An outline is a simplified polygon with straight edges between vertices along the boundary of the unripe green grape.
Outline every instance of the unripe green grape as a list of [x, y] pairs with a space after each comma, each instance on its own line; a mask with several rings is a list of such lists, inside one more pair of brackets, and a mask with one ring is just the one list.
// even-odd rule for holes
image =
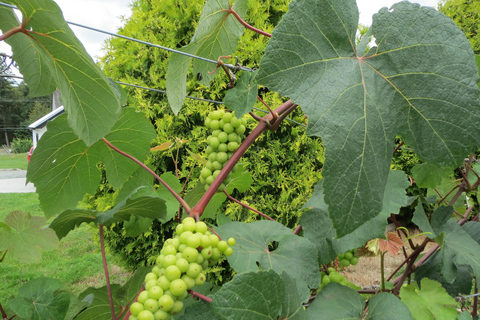
[[237, 171], [239, 167], [237, 163], [232, 169], [232, 173], [238, 172]]
[[157, 265], [152, 268], [152, 272], [156, 274], [158, 276], [162, 275], [160, 273], [162, 268], [159, 266]]
[[217, 170], [221, 170], [223, 168], [223, 164], [222, 164], [218, 161], [214, 161], [212, 164], [212, 168], [214, 171]]
[[212, 171], [205, 167], [205, 169], [204, 167], [201, 171], [201, 177], [203, 177], [205, 179], [212, 175]]
[[214, 137], [218, 137], [218, 135], [222, 132], [223, 132], [222, 130], [218, 129], [217, 130], [213, 130], [211, 136]]
[[148, 310], [143, 310], [137, 315], [137, 319], [140, 320], [154, 320], [154, 318], [153, 313]]
[[196, 227], [195, 231], [198, 233], [204, 234], [208, 229], [207, 225], [204, 222], [200, 221], [196, 223]]
[[228, 141], [231, 142], [236, 142], [238, 137], [238, 135], [234, 132], [229, 134], [228, 135]]
[[137, 302], [141, 303], [143, 306], [143, 304], [149, 297], [148, 291], [146, 290], [143, 291], [139, 294], [137, 298]]
[[357, 265], [359, 260], [359, 258], [355, 256], [350, 260], [350, 263], [353, 265]]
[[158, 279], [158, 275], [152, 272], [149, 272], [145, 277], [145, 282], [149, 282], [148, 281], [153, 279], [155, 280]]
[[242, 124], [240, 119], [233, 117], [235, 118], [232, 118], [230, 122], [234, 128], [237, 128]]
[[339, 283], [345, 278], [342, 275], [336, 272], [334, 273], [330, 273], [329, 277], [332, 283], [333, 282]]
[[208, 116], [211, 120], [219, 120], [221, 117], [221, 113], [219, 111], [215, 110], [215, 111], [210, 112]]
[[195, 285], [200, 286], [204, 284], [206, 280], [206, 277], [204, 273], [200, 273], [195, 279]]
[[223, 131], [227, 133], [228, 134], [232, 133], [236, 130], [235, 129], [231, 123], [225, 123], [223, 127]]
[[178, 297], [184, 294], [187, 290], [187, 286], [184, 280], [180, 279], [175, 279], [177, 280], [172, 281], [170, 285], [170, 292], [174, 295]]
[[201, 254], [204, 258], [205, 259], [207, 259], [211, 258], [212, 254], [212, 247], [210, 246], [208, 247], [204, 247], [206, 248], [202, 249]]
[[156, 262], [156, 264], [158, 265], [162, 265], [161, 264], [165, 256], [161, 254], [157, 257]]
[[227, 242], [229, 244], [227, 245], [234, 246], [236, 243], [235, 239], [231, 237], [232, 238], [229, 238]]
[[177, 296], [174, 295], [170, 290], [171, 289], [167, 290], [166, 290], [164, 294], [165, 295], [169, 295], [174, 301], [177, 300]]
[[137, 316], [140, 312], [140, 311], [144, 310], [144, 308], [143, 303], [141, 303], [137, 301], [138, 302], [133, 302], [130, 307], [130, 311], [132, 315]]
[[186, 274], [190, 277], [194, 279], [199, 275], [202, 270], [202, 268], [199, 264], [195, 263], [191, 263], [189, 266], [188, 271], [187, 269]]
[[226, 241], [222, 240], [221, 242], [220, 240], [217, 246], [218, 250], [223, 253], [228, 247], [228, 245]]
[[175, 265], [178, 259], [176, 255], [176, 254], [174, 255], [168, 255], [163, 259], [162, 263], [165, 268], [169, 267], [167, 266]]
[[185, 258], [189, 263], [195, 262], [198, 256], [198, 252], [197, 250], [193, 248], [187, 247], [183, 252], [183, 258]]
[[220, 250], [216, 247], [215, 246], [212, 250], [212, 255], [210, 259], [211, 260], [216, 260], [220, 259], [221, 255], [221, 254]]
[[174, 302], [174, 305], [170, 311], [173, 315], [175, 315], [181, 312], [183, 308], [183, 302], [178, 300]]
[[200, 265], [202, 265], [202, 269], [205, 270], [209, 267], [209, 260], [205, 259], [203, 263]]
[[[179, 252], [183, 252], [183, 251], [187, 246], [186, 244], [182, 243], [181, 243], [178, 249], [178, 250], [177, 254]], [[187, 238], [188, 240], [188, 237]]]
[[222, 183], [217, 189], [218, 192], [222, 192], [225, 188], [226, 187], [224, 183]]
[[177, 252], [176, 256], [177, 258], [177, 260], [183, 258], [183, 252]]
[[239, 144], [236, 142], [229, 142], [228, 145], [228, 149], [230, 152], [234, 152], [239, 148]]
[[195, 285], [195, 279], [192, 278], [185, 274], [186, 275], [183, 275], [181, 279], [186, 283], [187, 289], [188, 290], [192, 289]]
[[338, 260], [340, 260], [344, 259], [345, 255], [343, 252], [342, 254], [338, 254], [337, 257]]
[[[210, 185], [214, 182], [215, 177], [212, 175], [213, 176], [209, 176], [207, 179], [206, 177], [205, 184]], [[221, 170], [216, 170], [219, 171]]]
[[219, 239], [217, 235], [213, 234], [211, 236], [210, 234], [210, 239], [212, 248], [217, 246], [220, 240]]
[[162, 310], [157, 310], [154, 314], [154, 320], [169, 320], [171, 319], [171, 315], [169, 313]]
[[[218, 152], [224, 152], [224, 153], [228, 152], [228, 144], [226, 143], [222, 143], [220, 144], [219, 144], [218, 148]], [[218, 161], [218, 158], [217, 159]]]
[[201, 246], [204, 248], [206, 248], [210, 246], [211, 244], [210, 237], [206, 235], [202, 235], [201, 238]]
[[219, 120], [219, 123], [220, 129], [223, 129], [225, 124], [226, 123], [222, 120]]
[[218, 130], [220, 127], [220, 122], [217, 120], [212, 120], [210, 123], [210, 128], [213, 130]]
[[208, 264], [209, 266], [213, 266], [217, 264], [218, 264], [218, 260], [216, 259], [210, 259], [208, 260]]
[[324, 286], [331, 282], [330, 278], [328, 277], [330, 276], [324, 276], [322, 279], [322, 283]]
[[351, 252], [347, 252], [344, 254], [344, 258], [350, 260], [353, 258], [353, 254]]
[[[212, 171], [213, 169], [213, 165], [212, 167], [213, 161], [208, 160], [205, 166], [205, 167]], [[177, 233], [178, 235], [178, 232]]]
[[206, 180], [202, 177], [200, 177], [200, 181], [201, 185], [205, 185], [206, 184]]
[[175, 265], [177, 266], [182, 273], [185, 273], [187, 269], [188, 271], [189, 262], [185, 259], [182, 257], [177, 260]]
[[211, 161], [212, 161], [212, 163], [217, 160], [217, 152], [213, 152], [208, 156], [208, 160]]
[[347, 259], [342, 259], [341, 258], [340, 263], [343, 267], [348, 267], [350, 265], [350, 261]]
[[[169, 245], [165, 246], [165, 244], [162, 250], [165, 256], [170, 255], [175, 255], [177, 253], [177, 249], [173, 245]], [[185, 225], [184, 226], [185, 228]]]
[[209, 144], [205, 150], [205, 152], [208, 156], [209, 155], [213, 152], [214, 152], [213, 146], [212, 148]]
[[208, 190], [210, 186], [210, 184], [205, 184], [204, 186], [204, 190], [207, 191], [208, 191]]
[[231, 180], [231, 177], [228, 177], [227, 175], [227, 177], [224, 181], [223, 183], [227, 185], [227, 184], [231, 182], [232, 178]]
[[169, 290], [171, 281], [167, 279], [168, 278], [164, 275], [157, 280], [157, 285], [164, 290], [164, 291]]
[[193, 234], [192, 231], [184, 231], [180, 236], [179, 238], [180, 242], [179, 251], [181, 251], [180, 247], [181, 248], [183, 248], [184, 251], [184, 247], [182, 247], [182, 243], [183, 245], [184, 243], [186, 247], [186, 245], [187, 241], [190, 236], [191, 235]]
[[223, 143], [227, 142], [229, 140], [229, 136], [226, 132], [223, 132], [219, 133], [218, 137], [217, 137], [220, 142]]
[[154, 286], [158, 285], [157, 284], [157, 279], [151, 279], [147, 282], [146, 282], [145, 286], [145, 290], [147, 291]]
[[203, 256], [200, 254], [198, 254], [197, 258], [195, 262], [195, 263], [199, 264], [203, 263], [204, 259], [205, 260]]
[[245, 125], [242, 124], [236, 128], [235, 131], [238, 135], [243, 135], [245, 133], [246, 129]]
[[208, 128], [210, 128], [210, 124], [212, 119], [208, 117], [205, 119], [204, 125]]
[[246, 118], [241, 118], [241, 121], [242, 125], [246, 126], [247, 125], [247, 121]]
[[163, 296], [159, 298], [158, 302], [159, 306], [160, 309], [167, 312], [171, 310], [174, 304], [174, 300], [171, 296], [167, 295], [163, 295]]
[[226, 257], [227, 255], [227, 257], [232, 255], [233, 253], [233, 249], [230, 247], [229, 247], [225, 250], [224, 254]]
[[154, 299], [150, 298], [146, 300], [144, 304], [144, 308], [152, 313], [152, 317], [153, 315], [153, 313], [159, 309], [159, 307], [157, 299]]
[[223, 152], [218, 152], [217, 155], [217, 161], [223, 164], [224, 162], [225, 164], [228, 160], [228, 156], [227, 153]]
[[235, 116], [231, 113], [226, 112], [223, 116], [222, 119], [224, 122], [225, 123], [230, 123], [231, 121], [234, 117]]
[[179, 268], [175, 265], [170, 265], [172, 266], [168, 266], [165, 271], [165, 275], [168, 280], [172, 281], [181, 277], [181, 272]]
[[192, 235], [188, 237], [187, 242], [187, 246], [193, 248], [197, 248], [200, 246], [201, 242], [201, 236], [198, 234], [192, 234]]
[[[162, 296], [164, 291], [160, 286], [156, 285], [157, 286], [154, 286], [148, 290], [149, 298], [157, 300]], [[157, 281], [158, 283], [158, 280]]]
[[182, 301], [186, 299], [188, 297], [189, 297], [190, 294], [188, 292], [188, 291], [186, 292], [182, 295], [177, 298], [177, 300]]
[[138, 318], [136, 316], [130, 315], [128, 319], [129, 320], [138, 320]]
[[336, 272], [335, 268], [331, 267], [329, 267], [328, 270], [329, 274], [330, 273]]

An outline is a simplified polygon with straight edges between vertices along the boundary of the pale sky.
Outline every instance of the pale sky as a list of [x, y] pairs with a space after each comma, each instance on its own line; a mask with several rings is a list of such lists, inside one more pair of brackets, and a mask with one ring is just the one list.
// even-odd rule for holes
[[[95, 28], [112, 32], [116, 32], [119, 27], [123, 25], [123, 18], [127, 18], [131, 15], [130, 4], [133, 0], [55, 0], [63, 12], [66, 20]], [[72, 30], [84, 45], [88, 53], [94, 58], [104, 55], [101, 50], [105, 39], [109, 37], [108, 35], [88, 30], [71, 25]], [[366, 25], [370, 25], [373, 14], [383, 7], [389, 7], [399, 1], [393, 0], [357, 0], [357, 4], [360, 12], [360, 23]], [[418, 0], [413, 2], [426, 6], [437, 7], [438, 0]], [[0, 44], [0, 52], [11, 54], [9, 47], [2, 41]]]

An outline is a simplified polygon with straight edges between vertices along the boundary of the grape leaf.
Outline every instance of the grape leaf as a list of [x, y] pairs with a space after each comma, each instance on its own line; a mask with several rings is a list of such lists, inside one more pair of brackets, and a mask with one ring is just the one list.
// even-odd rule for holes
[[234, 88], [227, 91], [227, 94], [225, 95], [224, 102], [226, 106], [229, 110], [234, 111], [237, 118], [241, 117], [245, 114], [251, 111], [257, 100], [258, 92], [258, 86], [256, 83], [255, 78], [258, 70], [251, 73], [249, 72], [243, 72], [240, 77]]
[[184, 309], [185, 311], [183, 315], [178, 320], [220, 320], [225, 319], [218, 315], [214, 312], [211, 304], [204, 301], [200, 301], [188, 306]]
[[138, 218], [132, 215], [128, 221], [124, 221], [123, 226], [124, 227], [126, 236], [131, 237], [138, 237], [139, 235], [148, 231], [152, 224], [152, 219], [146, 218]]
[[279, 319], [300, 320], [308, 320], [309, 318], [302, 304], [302, 302], [299, 296], [297, 287], [295, 281], [285, 273], [282, 273], [281, 276], [285, 286], [285, 298], [283, 304], [282, 311], [281, 315]]
[[[262, 270], [272, 269], [278, 273], [285, 272], [297, 282], [301, 300], [303, 301], [309, 297], [309, 292], [308, 288], [317, 288], [320, 283], [320, 276], [318, 262], [315, 247], [310, 241], [305, 238], [294, 235], [291, 230], [277, 222], [268, 220], [262, 220], [251, 223], [232, 222], [221, 226], [216, 229], [220, 236], [225, 237], [234, 237], [237, 243], [233, 254], [228, 259], [229, 263], [236, 272], [247, 272], [259, 270], [258, 262]], [[278, 247], [273, 250], [269, 249], [269, 245], [274, 241], [278, 242]]]
[[[38, 193], [41, 207], [48, 219], [66, 208], [71, 208], [76, 206], [86, 193], [94, 194], [102, 175], [95, 165], [102, 160], [106, 165], [107, 176], [117, 175], [113, 179], [116, 185], [122, 184], [138, 167], [134, 162], [111, 150], [103, 141], [99, 141], [91, 147], [87, 147], [84, 142], [77, 137], [67, 123], [66, 116], [61, 115], [47, 125], [48, 129], [39, 142], [28, 168], [27, 180], [34, 183]], [[124, 108], [120, 118], [106, 138], [121, 146], [124, 151], [139, 159], [145, 158], [148, 151], [148, 146], [155, 133], [150, 124], [142, 115], [136, 114], [132, 108]], [[115, 163], [120, 164], [123, 169], [116, 168]], [[130, 143], [133, 136], [136, 146]]]
[[404, 1], [393, 5], [391, 9], [384, 8], [374, 15], [371, 30], [377, 44], [366, 53], [356, 51], [355, 39], [358, 23], [358, 10], [354, 0], [295, 0], [290, 3], [288, 11], [274, 30], [260, 64], [258, 83], [291, 98], [293, 102], [300, 105], [309, 118], [308, 134], [321, 136], [326, 150], [326, 161], [323, 168], [325, 200], [329, 208], [328, 212], [339, 237], [352, 232], [360, 225], [374, 217], [380, 212], [392, 154], [395, 135], [399, 135], [412, 147], [423, 161], [446, 167], [457, 167], [468, 153], [478, 149], [480, 139], [469, 128], [480, 126], [478, 72], [471, 46], [463, 33], [452, 20], [430, 7], [424, 7]]
[[141, 267], [136, 269], [134, 275], [118, 290], [117, 295], [117, 299], [121, 301], [124, 305], [128, 305], [136, 296], [141, 289], [147, 273], [151, 272], [151, 267]]
[[[61, 10], [55, 2], [48, 0], [9, 0], [5, 2], [16, 5], [23, 15], [23, 23], [26, 31], [15, 34], [5, 41], [12, 46], [13, 56], [31, 91], [31, 96], [37, 96], [50, 94], [58, 87], [61, 93], [61, 100], [68, 115], [68, 122], [76, 136], [83, 140], [87, 146], [91, 146], [108, 133], [117, 120], [120, 114], [121, 100], [118, 89], [104, 74], [91, 58], [64, 19]], [[20, 24], [13, 15], [2, 8], [0, 22], [0, 27], [4, 32]]]
[[307, 310], [310, 319], [321, 320], [326, 320], [355, 319], [361, 320], [363, 315], [364, 305], [365, 303], [363, 298], [354, 289], [335, 283], [328, 283], [318, 294], [314, 301], [312, 302]]
[[388, 320], [392, 319], [392, 315], [395, 315], [395, 320], [412, 320], [414, 319], [406, 305], [401, 301], [395, 295], [387, 293], [381, 293], [376, 295], [369, 299], [369, 305], [368, 315], [366, 320]]
[[304, 236], [316, 245], [320, 264], [329, 263], [335, 258], [337, 254], [342, 253], [354, 248], [360, 247], [373, 238], [379, 238], [384, 236], [387, 220], [391, 213], [398, 213], [401, 207], [408, 205], [408, 199], [406, 195], [405, 190], [409, 185], [407, 177], [404, 172], [393, 170], [389, 174], [385, 191], [383, 206], [381, 213], [355, 230], [355, 231], [341, 238], [336, 239], [336, 232], [330, 219], [326, 211], [327, 206], [323, 200], [323, 187], [321, 182], [316, 186], [313, 194], [305, 206], [315, 208], [310, 211], [305, 212], [302, 216], [300, 222], [304, 231]]
[[244, 273], [235, 275], [233, 280], [223, 285], [221, 289], [216, 293], [212, 301], [212, 308], [225, 319], [254, 319], [258, 320], [265, 319], [277, 319], [282, 310], [282, 302], [286, 296], [285, 286], [280, 275], [271, 270], [269, 271], [263, 271]]
[[[108, 319], [112, 318], [109, 298], [108, 291], [106, 286], [99, 288], [89, 288], [84, 291], [79, 295], [79, 299], [91, 299], [93, 296], [93, 300], [89, 307], [78, 315], [74, 320], [99, 320]], [[121, 286], [117, 284], [111, 284], [112, 297], [114, 306], [115, 313], [118, 317], [122, 310], [122, 305], [121, 301], [117, 298], [117, 294]]]
[[[180, 49], [182, 51], [216, 61], [221, 56], [225, 56], [235, 52], [239, 38], [243, 33], [244, 28], [236, 18], [225, 11], [229, 9], [229, 0], [206, 0], [196, 31], [192, 40], [188, 45]], [[182, 106], [185, 99], [186, 91], [186, 79], [192, 58], [173, 53], [169, 61], [166, 84], [167, 88], [167, 97], [172, 110], [177, 115]], [[208, 73], [214, 70], [214, 64], [198, 59], [194, 59], [193, 66], [193, 72], [195, 75], [199, 73], [203, 75], [203, 80], [199, 81], [207, 87], [217, 72], [210, 74]], [[243, 20], [245, 18], [248, 2], [247, 0], [238, 0], [234, 2], [232, 9], [236, 11]]]
[[70, 293], [58, 291], [62, 287], [62, 283], [58, 279], [42, 278], [38, 278], [29, 281], [21, 286], [18, 293], [20, 296], [9, 301], [10, 308], [20, 317], [24, 319], [37, 320], [49, 319], [56, 320], [62, 320], [66, 314], [70, 303]]
[[79, 209], [68, 209], [59, 214], [52, 222], [50, 226], [56, 233], [59, 239], [64, 237], [72, 230], [83, 222], [87, 223], [92, 222], [107, 225], [118, 222], [125, 221], [129, 221], [132, 215], [139, 218], [160, 219], [165, 220], [166, 214], [166, 209], [164, 200], [158, 197], [144, 196], [138, 198], [134, 198], [135, 192], [133, 192], [132, 198], [128, 198], [123, 201], [110, 210], [104, 212], [100, 212], [95, 210]]
[[416, 164], [412, 169], [412, 176], [416, 183], [418, 187], [423, 188], [434, 188], [441, 184], [443, 178], [448, 178], [451, 174], [453, 168], [447, 168], [441, 167], [437, 165], [428, 163], [423, 163], [421, 164]]
[[41, 261], [42, 255], [40, 250], [48, 251], [54, 249], [58, 243], [58, 239], [52, 229], [44, 228], [46, 221], [43, 217], [32, 216], [28, 213], [17, 211], [13, 211], [6, 216], [4, 221], [8, 228], [0, 227], [0, 252], [8, 249], [8, 255], [23, 264], [37, 263]]
[[423, 278], [421, 282], [421, 290], [418, 290], [416, 283], [403, 287], [400, 292], [400, 297], [402, 301], [409, 309], [414, 319], [422, 320], [437, 319], [456, 319], [457, 315], [456, 308], [457, 304], [454, 298], [450, 297], [438, 282], [431, 280], [427, 278]]

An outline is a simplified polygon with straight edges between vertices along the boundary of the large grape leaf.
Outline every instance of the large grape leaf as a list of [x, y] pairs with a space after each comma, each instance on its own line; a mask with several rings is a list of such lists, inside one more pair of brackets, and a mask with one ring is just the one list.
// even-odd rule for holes
[[340, 237], [351, 232], [380, 212], [392, 154], [395, 135], [399, 135], [412, 147], [423, 161], [446, 167], [456, 167], [461, 163], [465, 155], [479, 147], [479, 136], [469, 128], [480, 127], [478, 72], [471, 46], [462, 31], [447, 17], [433, 9], [404, 1], [396, 4], [390, 9], [384, 8], [374, 15], [371, 30], [377, 44], [367, 52], [356, 50], [355, 39], [358, 23], [358, 10], [354, 0], [295, 0], [290, 3], [289, 10], [274, 30], [261, 63], [257, 79], [258, 83], [289, 97], [304, 110], [309, 119], [308, 134], [322, 136], [326, 151], [326, 161], [323, 168], [325, 200], [329, 208], [328, 212]]
[[[320, 277], [319, 268], [315, 246], [310, 241], [305, 238], [294, 235], [292, 231], [276, 221], [262, 220], [251, 223], [232, 222], [221, 226], [216, 229], [220, 236], [225, 237], [234, 237], [237, 243], [235, 247], [234, 252], [228, 259], [229, 263], [236, 272], [246, 272], [272, 269], [279, 273], [285, 272], [297, 282], [302, 301], [309, 296], [308, 288], [317, 288], [319, 285]], [[274, 242], [278, 242], [278, 247], [273, 250], [268, 246]]]
[[388, 320], [392, 319], [401, 320], [413, 320], [409, 310], [395, 295], [388, 293], [380, 293], [369, 299], [367, 316], [363, 316], [365, 306], [365, 302], [361, 295], [357, 293], [354, 289], [335, 283], [329, 283], [325, 288], [320, 291], [316, 298], [307, 310], [311, 320], [338, 320], [342, 319], [375, 320]]
[[[7, 3], [14, 4], [22, 12], [24, 25], [26, 31], [15, 34], [5, 41], [12, 46], [13, 58], [18, 64], [21, 72], [30, 89], [30, 95], [35, 96], [51, 94], [56, 88], [60, 89], [62, 102], [68, 115], [68, 122], [75, 134], [84, 141], [87, 146], [91, 146], [108, 133], [118, 119], [120, 113], [121, 101], [116, 85], [113, 85], [91, 58], [64, 19], [61, 10], [55, 2], [50, 0], [8, 0]], [[0, 28], [5, 32], [20, 25], [10, 9], [1, 8], [0, 13]]]
[[391, 213], [398, 213], [401, 207], [408, 205], [407, 197], [405, 190], [409, 184], [407, 177], [404, 172], [400, 171], [392, 170], [388, 177], [385, 191], [382, 211], [375, 217], [363, 224], [353, 232], [340, 238], [336, 238], [336, 232], [326, 210], [326, 205], [323, 199], [323, 187], [321, 181], [315, 188], [314, 193], [305, 206], [313, 208], [302, 215], [300, 222], [304, 231], [304, 236], [317, 246], [319, 263], [323, 264], [331, 262], [338, 254], [363, 245], [368, 241], [374, 238], [384, 237], [385, 229], [387, 225], [387, 219]]
[[[192, 40], [189, 44], [181, 49], [181, 51], [216, 61], [221, 56], [226, 56], [235, 52], [239, 38], [243, 35], [244, 28], [236, 18], [228, 12], [224, 11], [229, 9], [229, 0], [207, 0], [204, 6], [196, 31]], [[177, 114], [181, 108], [185, 99], [186, 91], [186, 79], [192, 58], [175, 53], [170, 58], [166, 81], [167, 91], [167, 97], [173, 112]], [[200, 82], [207, 86], [214, 77], [216, 73], [208, 74], [215, 69], [215, 65], [209, 62], [198, 59], [194, 59], [193, 66], [193, 75], [202, 74], [203, 78]], [[236, 11], [243, 20], [245, 18], [248, 2], [247, 0], [236, 0], [233, 4], [232, 9]]]
[[414, 319], [417, 320], [456, 319], [458, 313], [456, 309], [457, 304], [454, 298], [450, 297], [441, 286], [438, 282], [425, 278], [421, 282], [421, 290], [418, 290], [416, 282], [401, 289], [400, 293], [400, 297], [410, 310]]
[[[80, 139], [74, 133], [67, 123], [66, 116], [61, 115], [47, 125], [48, 130], [42, 137], [30, 162], [27, 174], [27, 180], [34, 183], [39, 195], [40, 204], [47, 218], [55, 215], [67, 208], [75, 207], [86, 193], [94, 194], [102, 175], [96, 166], [98, 162], [104, 161], [108, 177], [112, 178], [116, 186], [121, 185], [139, 167], [134, 162], [110, 149], [102, 140], [89, 147]], [[119, 120], [112, 129], [111, 133], [106, 136], [107, 140], [111, 138], [114, 143], [122, 147], [124, 151], [141, 160], [146, 158], [149, 148], [149, 144], [155, 133], [150, 123], [140, 114], [135, 113], [132, 108], [124, 108]], [[123, 167], [117, 169], [117, 165]]]
[[49, 319], [54, 320], [63, 320], [67, 312], [70, 302], [70, 293], [58, 291], [62, 287], [62, 283], [58, 279], [42, 278], [36, 278], [22, 285], [19, 289], [19, 297], [13, 299], [9, 301], [10, 308], [20, 317], [24, 319], [37, 320]]
[[240, 77], [236, 84], [235, 88], [229, 90], [225, 96], [224, 101], [225, 104], [228, 109], [235, 112], [236, 117], [240, 118], [245, 114], [251, 111], [255, 104], [257, 100], [258, 92], [258, 86], [255, 79], [258, 70], [251, 73], [247, 72], [243, 72]]
[[[98, 320], [109, 319], [112, 317], [108, 290], [106, 286], [99, 288], [89, 288], [87, 289], [79, 295], [79, 299], [85, 300], [86, 299], [93, 299], [89, 307], [78, 315], [74, 320]], [[118, 298], [117, 295], [118, 292], [121, 288], [121, 286], [117, 284], [111, 284], [112, 297], [114, 306], [115, 313], [118, 317], [122, 311], [124, 306]]]
[[40, 262], [42, 257], [41, 250], [49, 251], [55, 248], [58, 243], [58, 239], [52, 229], [44, 228], [46, 221], [43, 217], [32, 216], [28, 213], [17, 211], [13, 211], [6, 216], [4, 222], [7, 227], [0, 227], [0, 252], [8, 249], [8, 255], [23, 264], [36, 263]]

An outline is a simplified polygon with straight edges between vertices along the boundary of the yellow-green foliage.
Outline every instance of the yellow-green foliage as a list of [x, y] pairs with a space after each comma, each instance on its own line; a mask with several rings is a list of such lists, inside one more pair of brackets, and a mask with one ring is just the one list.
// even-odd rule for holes
[[475, 54], [480, 54], [480, 2], [476, 0], [447, 0], [439, 3], [439, 11], [452, 18], [461, 30], [465, 33], [471, 44]]
[[[306, 128], [287, 121], [275, 132], [268, 132], [261, 136], [241, 160], [254, 179], [251, 189], [241, 195], [235, 192], [234, 196], [290, 227], [294, 227], [297, 222], [299, 211], [310, 196], [321, 175], [324, 154], [321, 139], [306, 137]], [[202, 155], [206, 145], [207, 130], [202, 123], [211, 110], [224, 106], [187, 99], [178, 117], [171, 112], [164, 94], [126, 86], [129, 105], [145, 113], [155, 126], [158, 135], [151, 147], [168, 142], [177, 142], [172, 149], [165, 151], [153, 151], [149, 161], [159, 173], [178, 170], [178, 175], [183, 183], [192, 171], [186, 187], [186, 193], [197, 184], [201, 165], [195, 155]], [[137, 0], [133, 5], [133, 13], [120, 31], [121, 34], [167, 47], [178, 48], [188, 43], [193, 35], [204, 4], [203, 0], [180, 1], [176, 0], [153, 1], [149, 0]], [[102, 66], [107, 75], [114, 80], [164, 90], [169, 52], [142, 44], [118, 38], [112, 38], [106, 43], [107, 53], [102, 60]], [[246, 22], [270, 33], [287, 10], [288, 0], [255, 1], [249, 2]], [[269, 39], [247, 29], [235, 53], [242, 65], [257, 68]], [[187, 83], [187, 95], [222, 101], [226, 91], [227, 76], [221, 73], [208, 88], [199, 84], [194, 75], [189, 75]], [[231, 219], [247, 221], [258, 219], [257, 215], [229, 201], [221, 208]], [[263, 98], [273, 109], [287, 100], [263, 89]], [[300, 109], [289, 116], [299, 122], [306, 120]], [[256, 122], [247, 114], [249, 121], [248, 130], [253, 130]], [[255, 107], [266, 109], [260, 102]], [[161, 242], [151, 241], [157, 244], [161, 247]], [[266, 114], [256, 111], [261, 116]], [[120, 242], [113, 239], [113, 243]]]

